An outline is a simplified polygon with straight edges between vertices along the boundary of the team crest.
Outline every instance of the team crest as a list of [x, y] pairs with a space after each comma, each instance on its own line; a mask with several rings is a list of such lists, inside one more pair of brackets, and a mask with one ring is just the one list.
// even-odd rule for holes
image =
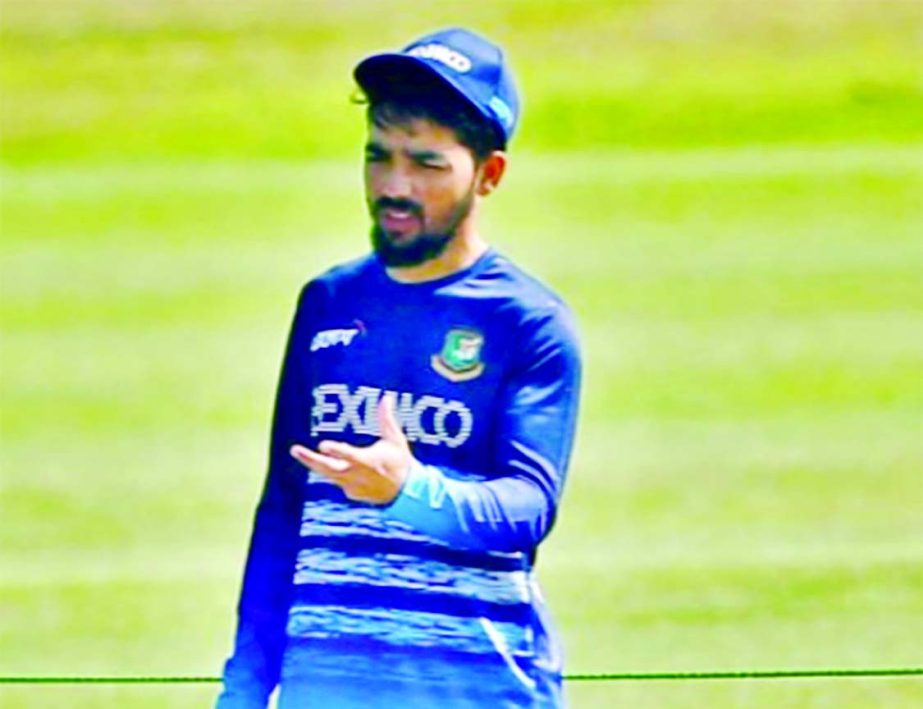
[[481, 375], [485, 368], [485, 364], [481, 360], [481, 351], [484, 341], [483, 335], [474, 330], [466, 328], [454, 328], [447, 333], [441, 352], [431, 356], [431, 363], [436, 372], [453, 382], [460, 382], [473, 379]]

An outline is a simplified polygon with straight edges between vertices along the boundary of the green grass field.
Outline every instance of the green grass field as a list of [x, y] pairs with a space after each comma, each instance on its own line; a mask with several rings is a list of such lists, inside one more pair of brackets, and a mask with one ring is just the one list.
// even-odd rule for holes
[[[230, 648], [240, 571], [262, 476], [273, 390], [287, 326], [299, 287], [311, 274], [367, 248], [359, 166], [362, 110], [349, 104], [349, 73], [357, 58], [440, 25], [466, 23], [505, 43], [521, 76], [527, 107], [506, 183], [487, 207], [486, 233], [495, 245], [557, 288], [581, 322], [587, 371], [580, 435], [559, 524], [540, 555], [539, 572], [564, 636], [570, 673], [923, 666], [923, 435], [923, 71], [920, 59], [923, 13], [914, 1], [487, 2], [483, 3], [336, 2], [4, 1], [0, 30], [0, 230], [0, 674], [215, 675]], [[923, 678], [571, 684], [573, 707], [911, 707], [923, 704]], [[0, 687], [2, 707], [200, 707], [211, 703], [216, 686]]]

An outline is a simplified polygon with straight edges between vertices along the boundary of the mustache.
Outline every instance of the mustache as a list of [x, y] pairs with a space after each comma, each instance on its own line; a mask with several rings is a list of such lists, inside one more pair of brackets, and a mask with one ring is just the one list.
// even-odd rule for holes
[[422, 206], [411, 200], [405, 199], [397, 199], [385, 197], [381, 197], [374, 202], [374, 211], [376, 215], [384, 209], [389, 208], [398, 210], [407, 211], [411, 213], [418, 218], [422, 218], [423, 214]]

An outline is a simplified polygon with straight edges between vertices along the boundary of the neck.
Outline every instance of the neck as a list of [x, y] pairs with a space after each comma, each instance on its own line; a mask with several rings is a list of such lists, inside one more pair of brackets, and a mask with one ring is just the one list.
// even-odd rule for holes
[[413, 266], [387, 267], [386, 272], [393, 280], [403, 283], [419, 283], [439, 279], [470, 267], [487, 251], [488, 245], [474, 227], [473, 220], [465, 220], [459, 227], [455, 236], [440, 255], [423, 263]]

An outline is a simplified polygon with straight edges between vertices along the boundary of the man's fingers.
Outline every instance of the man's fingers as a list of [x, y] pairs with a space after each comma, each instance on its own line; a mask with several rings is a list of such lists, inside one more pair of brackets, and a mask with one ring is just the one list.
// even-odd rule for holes
[[320, 442], [317, 449], [323, 454], [331, 458], [352, 463], [362, 463], [364, 459], [364, 449], [342, 442], [325, 440]]
[[303, 446], [295, 444], [290, 449], [290, 454], [297, 460], [305, 466], [322, 474], [337, 475], [344, 473], [349, 469], [350, 463], [345, 460], [315, 452]]
[[394, 396], [389, 393], [382, 397], [378, 406], [378, 420], [382, 439], [388, 440], [392, 442], [404, 444], [405, 438], [400, 424], [395, 415], [395, 405]]

